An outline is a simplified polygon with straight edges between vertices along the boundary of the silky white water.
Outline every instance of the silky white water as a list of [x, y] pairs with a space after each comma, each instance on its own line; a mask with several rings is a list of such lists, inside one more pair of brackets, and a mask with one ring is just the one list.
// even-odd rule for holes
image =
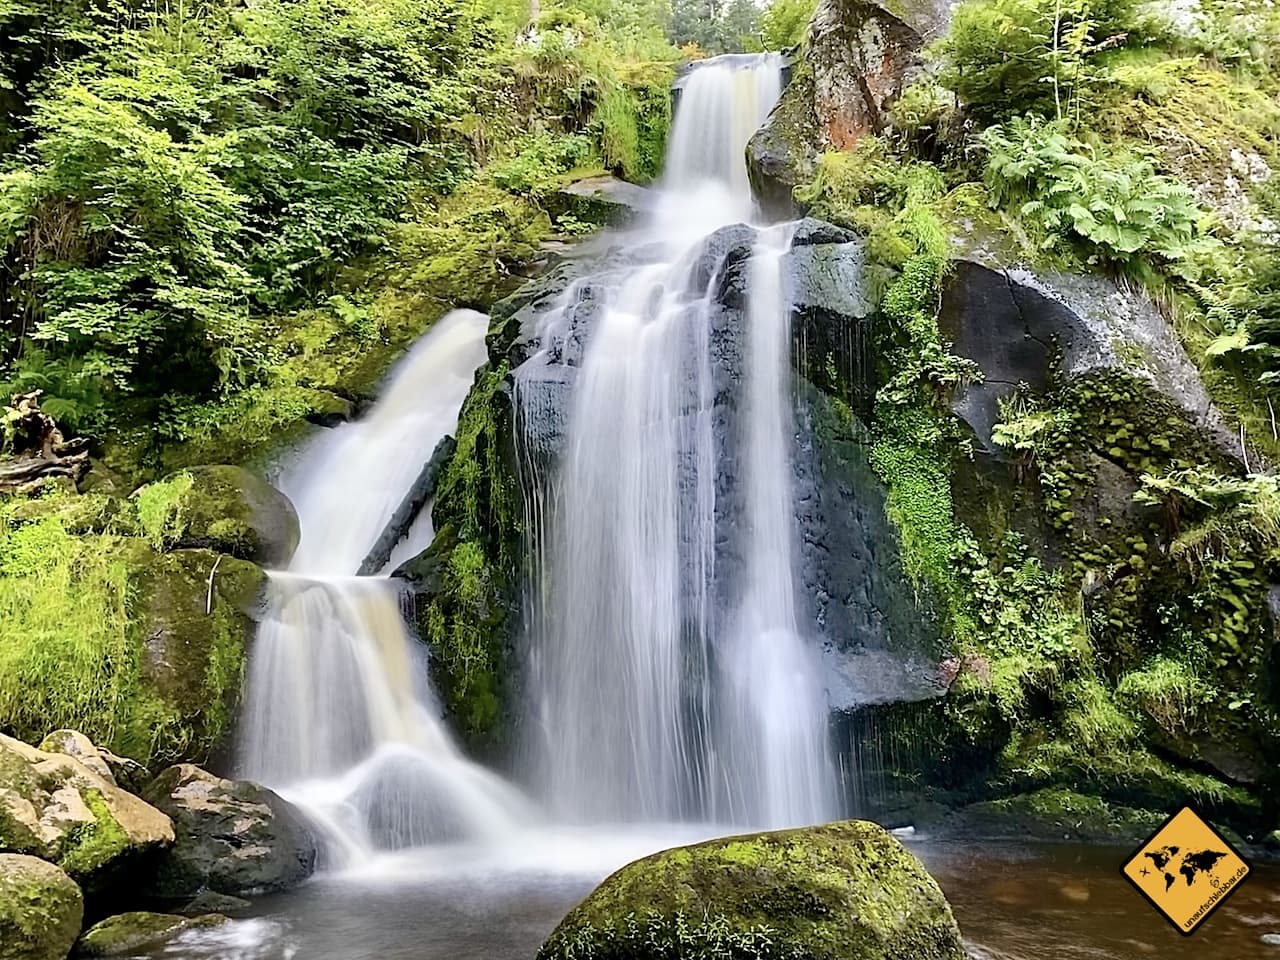
[[[656, 214], [632, 240], [636, 248], [660, 252], [644, 263], [596, 280], [606, 299], [574, 381], [564, 449], [554, 477], [533, 479], [530, 517], [538, 572], [530, 594], [528, 754], [535, 787], [556, 813], [573, 822], [705, 820], [778, 827], [827, 819], [835, 814], [834, 770], [827, 750], [826, 703], [813, 648], [797, 622], [793, 572], [788, 302], [780, 264], [792, 237], [787, 228], [764, 229], [746, 268], [748, 309], [741, 393], [743, 436], [717, 438], [710, 348], [718, 270], [708, 278], [695, 270], [707, 235], [722, 226], [756, 219], [747, 180], [743, 149], [779, 96], [781, 60], [767, 55], [707, 60], [684, 80]], [[726, 492], [741, 500], [741, 515], [732, 518], [742, 570], [721, 571], [718, 533]], [[734, 443], [743, 469], [730, 475], [725, 446]], [[563, 302], [545, 318], [544, 335], [568, 313]]]
[[[323, 834], [330, 863], [351, 867], [381, 851], [505, 836], [528, 816], [524, 799], [498, 777], [466, 759], [451, 738], [430, 685], [421, 646], [406, 628], [398, 580], [353, 575], [443, 436], [455, 428], [460, 406], [485, 355], [486, 317], [473, 311], [456, 311], [441, 319], [394, 371], [385, 392], [366, 417], [323, 433], [279, 482], [298, 510], [302, 533], [300, 545], [287, 571], [270, 573], [267, 611], [251, 657], [246, 710], [242, 722], [242, 775], [271, 786], [304, 809]], [[429, 521], [418, 521], [400, 549], [422, 549], [414, 537], [430, 537]]]

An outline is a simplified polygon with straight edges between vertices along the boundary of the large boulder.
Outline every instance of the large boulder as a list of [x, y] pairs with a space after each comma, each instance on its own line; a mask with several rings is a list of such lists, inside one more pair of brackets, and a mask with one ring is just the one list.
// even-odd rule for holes
[[272, 791], [254, 783], [222, 779], [190, 764], [178, 764], [163, 771], [148, 787], [143, 796], [174, 819], [177, 841], [160, 859], [149, 893], [163, 899], [189, 899], [207, 889], [227, 895], [287, 889], [312, 875], [318, 850], [312, 833], [296, 810]]
[[149, 535], [171, 547], [206, 548], [270, 567], [284, 567], [288, 562], [301, 539], [297, 513], [288, 498], [255, 474], [235, 465], [197, 466], [143, 487], [134, 494], [143, 524]]
[[1148, 298], [1102, 277], [1005, 267], [983, 252], [957, 259], [944, 291], [938, 325], [955, 353], [973, 360], [982, 373], [982, 379], [967, 385], [953, 397], [953, 409], [972, 429], [983, 452], [991, 452], [991, 429], [999, 417], [999, 402], [1022, 386], [1044, 391], [1055, 372], [1068, 384], [1117, 374], [1131, 380], [1150, 399], [1183, 420], [1222, 456], [1241, 463], [1248, 455], [1209, 396], [1197, 370], [1170, 325]]
[[884, 0], [880, 3], [857, 0], [820, 0], [812, 22], [805, 57], [793, 67], [791, 80], [770, 117], [749, 143], [747, 158], [753, 189], [767, 208], [781, 214], [790, 209], [792, 188], [812, 178], [816, 157], [824, 150], [849, 150], [862, 136], [878, 134], [888, 126], [890, 109], [918, 70], [922, 46], [946, 28], [950, 5], [944, 0]]
[[80, 889], [62, 870], [50, 863], [32, 856], [0, 852], [0, 960], [64, 960], [75, 941], [83, 919], [84, 905]]
[[558, 217], [569, 215], [582, 222], [605, 226], [622, 226], [638, 219], [652, 207], [652, 193], [649, 189], [607, 174], [579, 179], [558, 189], [548, 199], [549, 210]]
[[916, 858], [883, 828], [865, 821], [846, 821], [814, 827], [720, 839], [661, 852], [625, 866], [604, 881], [560, 923], [538, 953], [539, 960], [624, 957], [633, 960], [681, 955], [695, 945], [708, 955], [798, 956], [818, 960], [963, 960], [960, 932], [940, 889]]
[[123, 957], [132, 956], [165, 943], [183, 931], [217, 926], [229, 922], [227, 917], [217, 914], [207, 914], [194, 917], [148, 912], [130, 912], [109, 917], [95, 924], [81, 936], [76, 946], [76, 957]]
[[92, 895], [104, 891], [130, 870], [174, 841], [173, 825], [165, 814], [117, 786], [114, 781], [67, 754], [46, 752], [0, 734], [0, 850], [34, 855], [54, 862], [74, 878]]

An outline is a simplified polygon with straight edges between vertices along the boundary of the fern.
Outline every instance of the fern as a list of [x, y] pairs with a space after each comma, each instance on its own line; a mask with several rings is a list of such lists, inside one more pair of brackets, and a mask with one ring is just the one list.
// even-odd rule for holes
[[1148, 158], [1077, 139], [1066, 132], [1065, 124], [1030, 115], [988, 128], [979, 139], [988, 152], [985, 177], [994, 205], [1019, 203], [1018, 212], [1043, 232], [1045, 247], [1073, 244], [1088, 262], [1128, 266], [1145, 257], [1175, 275], [1194, 280], [1201, 260], [1220, 246], [1206, 231], [1208, 221], [1190, 187], [1158, 173]]

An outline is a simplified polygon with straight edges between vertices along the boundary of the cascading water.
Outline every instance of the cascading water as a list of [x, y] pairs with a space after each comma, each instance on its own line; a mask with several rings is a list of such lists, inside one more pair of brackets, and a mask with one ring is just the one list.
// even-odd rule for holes
[[[458, 411], [477, 367], [484, 363], [487, 318], [472, 311], [456, 311], [441, 319], [395, 370], [388, 389], [367, 417], [326, 432], [281, 479], [280, 485], [298, 509], [303, 536], [288, 571], [270, 573], [267, 611], [251, 660], [242, 747], [242, 774], [275, 788], [308, 812], [326, 836], [328, 856], [341, 865], [378, 851], [420, 846], [428, 843], [504, 835], [525, 818], [523, 799], [499, 778], [467, 760], [449, 736], [430, 685], [420, 646], [409, 634], [402, 615], [400, 589], [392, 578], [353, 576], [442, 437], [456, 427]], [[419, 550], [430, 535], [429, 520], [415, 523], [406, 540]]]
[[[746, 468], [726, 478], [724, 439], [713, 421], [717, 390], [710, 359], [715, 289], [726, 263], [706, 275], [704, 239], [717, 228], [755, 218], [744, 163], [744, 148], [779, 96], [781, 59], [768, 55], [707, 60], [685, 78], [656, 214], [630, 246], [650, 253], [648, 261], [591, 280], [604, 302], [576, 374], [558, 471], [526, 486], [551, 489], [530, 499], [539, 579], [530, 594], [531, 753], [537, 786], [559, 814], [581, 822], [711, 819], [771, 827], [829, 819], [835, 812], [834, 772], [827, 748], [826, 704], [811, 645], [804, 641], [794, 598], [788, 368], [789, 307], [780, 264], [792, 237], [788, 227], [764, 229], [746, 266], [748, 311], [741, 405], [745, 411], [735, 456]], [[740, 570], [719, 570], [724, 509], [736, 498], [742, 513], [732, 519]], [[545, 347], [571, 308], [576, 286], [539, 325]], [[725, 484], [740, 488], [721, 502]]]

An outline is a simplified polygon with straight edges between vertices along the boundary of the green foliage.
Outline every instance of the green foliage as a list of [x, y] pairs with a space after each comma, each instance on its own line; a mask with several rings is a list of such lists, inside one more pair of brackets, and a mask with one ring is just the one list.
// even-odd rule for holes
[[1117, 685], [1117, 694], [1122, 698], [1133, 701], [1167, 733], [1176, 735], [1191, 730], [1195, 725], [1200, 711], [1215, 699], [1215, 689], [1186, 663], [1162, 655], [1149, 661], [1140, 669], [1126, 674]]
[[680, 46], [691, 45], [704, 55], [716, 55], [728, 53], [757, 52], [763, 49], [761, 38], [761, 13], [754, 0], [673, 0], [671, 20], [668, 35], [672, 42]]
[[486, 169], [487, 176], [499, 187], [513, 193], [527, 195], [553, 181], [561, 174], [578, 167], [590, 164], [594, 158], [594, 146], [590, 138], [582, 134], [557, 137], [542, 131], [520, 140], [511, 155], [493, 161]]
[[817, 5], [816, 0], [773, 0], [760, 16], [761, 38], [765, 50], [781, 50], [799, 44], [805, 37]]
[[88, 535], [70, 531], [64, 517], [54, 510], [28, 522], [20, 519], [21, 500], [9, 500], [0, 505], [0, 728], [27, 740], [38, 740], [53, 728], [79, 729], [96, 742], [111, 742], [120, 705], [128, 697], [132, 654], [128, 630], [130, 591], [129, 567], [120, 554], [112, 549], [119, 538], [109, 533]]
[[1036, 112], [1059, 119], [1080, 116], [1084, 92], [1095, 79], [1097, 57], [1102, 52], [1139, 39], [1137, 0], [967, 0], [956, 9], [948, 34], [939, 49], [944, 61], [942, 84], [960, 95], [969, 111], [984, 124], [1002, 121], [1022, 112]]
[[158, 550], [177, 541], [184, 531], [185, 523], [182, 513], [183, 500], [193, 487], [194, 479], [190, 473], [183, 471], [167, 479], [148, 484], [139, 491], [135, 501], [139, 523], [143, 533]]
[[1280, 478], [1268, 475], [1254, 475], [1243, 478], [1220, 475], [1204, 467], [1170, 471], [1162, 476], [1143, 475], [1135, 500], [1161, 507], [1169, 526], [1176, 536], [1169, 549], [1171, 554], [1198, 568], [1215, 559], [1229, 560], [1243, 549], [1256, 551], [1280, 561]]
[[1174, 273], [1190, 276], [1197, 270], [1196, 258], [1216, 249], [1217, 243], [1204, 233], [1204, 217], [1194, 193], [1186, 186], [1156, 173], [1153, 164], [1147, 159], [1075, 139], [1060, 125], [1025, 116], [987, 129], [980, 139], [988, 152], [986, 178], [994, 204], [1021, 200], [1020, 213], [1043, 231], [1046, 248], [1063, 242], [1077, 244], [1087, 261], [1125, 265], [1144, 255]]

